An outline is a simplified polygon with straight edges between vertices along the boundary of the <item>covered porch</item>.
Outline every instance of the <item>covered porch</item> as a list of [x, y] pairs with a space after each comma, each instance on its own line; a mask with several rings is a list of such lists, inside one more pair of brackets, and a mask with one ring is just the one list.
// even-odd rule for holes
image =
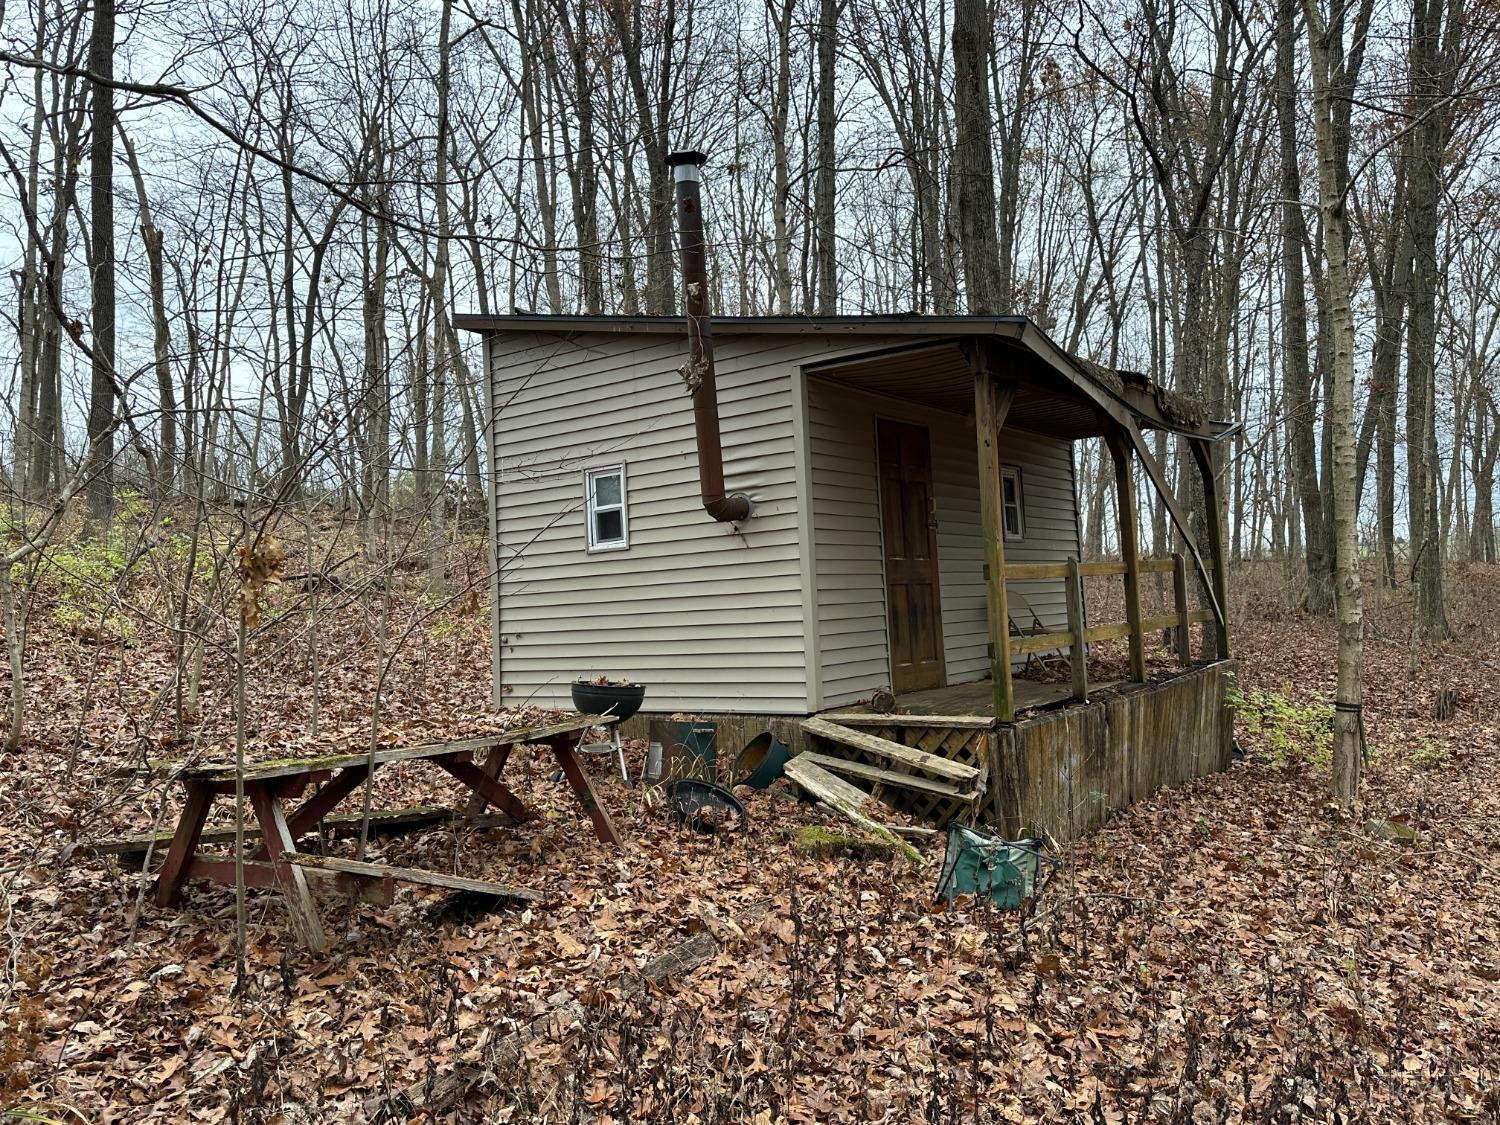
[[[901, 418], [900, 407], [961, 418], [973, 427], [965, 470], [977, 494], [973, 522], [975, 600], [974, 659], [958, 669], [954, 656], [951, 575], [936, 573], [939, 537], [939, 507], [921, 478], [923, 453], [899, 452], [888, 460], [880, 432], [879, 477], [890, 681], [899, 713], [1011, 723], [1025, 709], [1087, 699], [1103, 685], [1090, 682], [1088, 653], [1099, 642], [1124, 642], [1129, 660], [1110, 683], [1147, 683], [1147, 635], [1169, 629], [1181, 669], [1193, 666], [1192, 626], [1204, 626], [1200, 658], [1228, 658], [1221, 507], [1217, 475], [1217, 440], [1232, 428], [1206, 419], [1197, 404], [1128, 373], [1113, 372], [1066, 354], [1024, 318], [989, 321], [983, 334], [931, 339], [806, 366], [804, 373], [823, 385], [882, 400]], [[1035, 442], [1039, 435], [1067, 449], [1079, 439], [1102, 438], [1115, 467], [1118, 560], [1080, 562], [1077, 539], [1033, 537], [1009, 544], [1021, 558], [1007, 560], [1008, 541], [1021, 539], [1019, 482], [1010, 463], [1017, 442]], [[1209, 515], [1197, 531], [1142, 434], [1162, 429], [1185, 440]], [[1136, 468], [1161, 497], [1184, 550], [1168, 558], [1142, 558]], [[1071, 670], [1067, 684], [1040, 684], [1017, 678], [1013, 665], [1039, 653], [1062, 657]], [[1111, 616], [1088, 604], [1084, 584], [1091, 579], [1120, 581], [1124, 598]], [[1170, 583], [1171, 598], [1148, 613], [1141, 592], [1147, 578], [1159, 589]], [[1050, 611], [1038, 615], [1031, 603], [1038, 588], [1046, 589]], [[1076, 496], [1067, 496], [1068, 515], [1076, 521]], [[947, 430], [939, 436], [950, 443], [959, 434]]]
[[[870, 787], [879, 798], [938, 824], [955, 818], [991, 824], [1008, 833], [1038, 830], [1059, 841], [1076, 838], [1155, 789], [1228, 766], [1232, 726], [1225, 700], [1233, 669], [1229, 651], [1217, 443], [1232, 427], [1207, 420], [1200, 406], [1134, 375], [1106, 370], [1062, 352], [1029, 321], [1001, 319], [981, 334], [930, 340], [807, 366], [804, 374], [849, 396], [877, 397], [888, 405], [875, 416], [890, 691], [830, 704], [803, 725], [814, 767]], [[1074, 487], [1048, 491], [1045, 512], [1022, 494], [1026, 470], [1014, 466], [1048, 442], [1069, 465], [1074, 442], [1100, 438], [1114, 467], [1117, 559], [1081, 562]], [[1207, 513], [1196, 528], [1143, 435], [1155, 429], [1182, 439]], [[1166, 558], [1142, 557], [1137, 475], [1159, 493], [1182, 549]], [[900, 426], [927, 418], [934, 453], [903, 439], [888, 456], [884, 418]], [[1022, 519], [1038, 520], [1065, 506], [1076, 534], [1028, 535]], [[954, 475], [966, 477], [973, 501], [958, 531], [939, 500], [958, 497]], [[950, 634], [967, 627], [961, 662]], [[970, 594], [959, 615], [951, 603], [958, 592]], [[1046, 661], [1045, 675], [1029, 675], [1034, 660]], [[951, 446], [966, 442], [961, 465]], [[950, 572], [969, 565], [962, 582]]]

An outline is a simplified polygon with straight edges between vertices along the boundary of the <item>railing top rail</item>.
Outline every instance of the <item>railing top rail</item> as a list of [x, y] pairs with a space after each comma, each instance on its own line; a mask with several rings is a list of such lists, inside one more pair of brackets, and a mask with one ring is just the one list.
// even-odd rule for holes
[[[1040, 563], [1008, 563], [1005, 568], [1006, 581], [1023, 581], [1067, 578], [1068, 563], [1064, 561]], [[1108, 560], [1078, 563], [1078, 572], [1083, 576], [1105, 577], [1110, 576], [1122, 576], [1127, 572], [1123, 561]], [[1158, 559], [1141, 559], [1138, 569], [1140, 573], [1172, 573], [1176, 566], [1176, 561], [1172, 558]], [[1211, 570], [1212, 562], [1206, 562], [1205, 566]]]

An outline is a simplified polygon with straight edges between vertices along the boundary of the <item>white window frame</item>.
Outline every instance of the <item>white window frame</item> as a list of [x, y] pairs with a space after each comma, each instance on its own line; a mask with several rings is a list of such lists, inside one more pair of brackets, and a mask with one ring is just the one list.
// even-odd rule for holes
[[[1003, 538], [1007, 541], [1020, 541], [1025, 539], [1025, 523], [1024, 494], [1022, 482], [1022, 472], [1020, 467], [1006, 465], [1001, 468], [1001, 519]], [[1007, 505], [1004, 498], [1004, 485], [1007, 480], [1013, 482], [1016, 501], [1015, 508], [1017, 515], [1017, 531], [1011, 531], [1005, 516]]]
[[[614, 465], [602, 466], [586, 470], [584, 476], [584, 503], [586, 523], [586, 548], [588, 553], [597, 553], [627, 550], [629, 546], [628, 481], [626, 464], [620, 463]], [[618, 510], [621, 515], [621, 539], [600, 542], [596, 538], [596, 513]], [[597, 478], [617, 475], [620, 483], [620, 501], [618, 505], [596, 506], [594, 482]]]

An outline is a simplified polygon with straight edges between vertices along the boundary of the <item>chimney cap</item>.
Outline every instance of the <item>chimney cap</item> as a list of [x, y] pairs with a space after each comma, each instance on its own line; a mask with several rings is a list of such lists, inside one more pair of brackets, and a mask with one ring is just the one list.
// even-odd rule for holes
[[683, 165], [701, 166], [708, 160], [707, 154], [697, 150], [689, 149], [675, 151], [669, 154], [665, 159], [667, 166], [673, 168]]

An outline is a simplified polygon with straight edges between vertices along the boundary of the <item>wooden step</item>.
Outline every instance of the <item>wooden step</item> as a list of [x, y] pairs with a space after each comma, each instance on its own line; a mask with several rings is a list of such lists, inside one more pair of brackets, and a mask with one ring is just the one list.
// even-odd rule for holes
[[[464, 815], [451, 809], [434, 806], [414, 806], [397, 809], [371, 810], [371, 835], [389, 835], [458, 819]], [[173, 839], [173, 832], [169, 831], [153, 835], [149, 833], [95, 842], [81, 849], [86, 854], [99, 856], [116, 855], [126, 862], [133, 858], [138, 861], [154, 843], [153, 858], [159, 863]], [[362, 818], [360, 814], [340, 814], [326, 817], [322, 822], [325, 829], [337, 836], [358, 833]], [[232, 843], [236, 837], [233, 826], [204, 828], [199, 843], [208, 844]], [[260, 838], [259, 827], [252, 822], [244, 826], [244, 840], [256, 843]]]
[[383, 880], [388, 878], [398, 882], [429, 886], [452, 891], [493, 898], [527, 902], [539, 902], [545, 897], [542, 892], [418, 868], [398, 867], [385, 864], [336, 857], [296, 854], [285, 855], [286, 861], [313, 871]]
[[974, 782], [980, 777], [980, 770], [973, 766], [967, 765], [867, 733], [814, 717], [803, 721], [800, 726], [805, 732], [831, 741], [863, 750], [889, 760], [899, 762], [929, 774], [959, 782]]
[[805, 750], [799, 757], [808, 758], [811, 763], [829, 772], [860, 778], [875, 783], [935, 794], [971, 803], [979, 794], [975, 789], [963, 789], [953, 784], [912, 774], [904, 774], [863, 763], [857, 762]]

